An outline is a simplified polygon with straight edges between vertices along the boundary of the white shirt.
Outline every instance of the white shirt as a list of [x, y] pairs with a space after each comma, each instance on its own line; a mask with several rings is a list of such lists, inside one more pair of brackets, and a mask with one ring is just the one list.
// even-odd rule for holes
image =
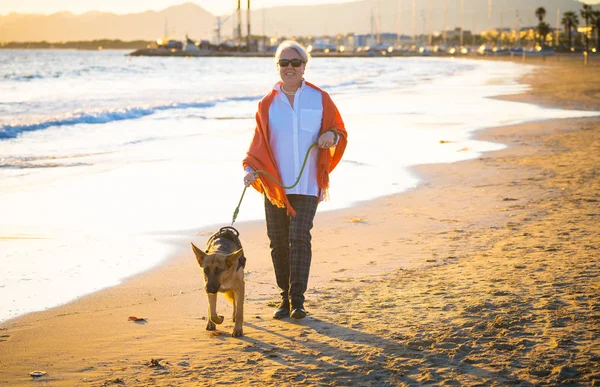
[[[284, 185], [288, 186], [293, 185], [300, 173], [307, 149], [318, 139], [323, 113], [322, 96], [321, 92], [307, 85], [303, 81], [301, 86], [295, 94], [293, 108], [285, 94], [281, 90], [278, 84], [273, 88], [278, 91], [269, 108], [270, 145], [274, 155]], [[319, 191], [317, 180], [317, 169], [318, 145], [311, 150], [306, 166], [299, 183], [294, 188], [286, 190], [286, 194], [299, 194], [319, 197]]]

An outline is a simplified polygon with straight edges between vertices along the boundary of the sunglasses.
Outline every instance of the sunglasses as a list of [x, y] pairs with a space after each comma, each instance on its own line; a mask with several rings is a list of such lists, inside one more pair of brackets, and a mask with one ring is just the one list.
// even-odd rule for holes
[[279, 66], [282, 67], [289, 67], [287, 66], [291, 63], [292, 66], [296, 68], [301, 67], [301, 65], [305, 63], [303, 60], [295, 58], [296, 59], [280, 59], [278, 62]]

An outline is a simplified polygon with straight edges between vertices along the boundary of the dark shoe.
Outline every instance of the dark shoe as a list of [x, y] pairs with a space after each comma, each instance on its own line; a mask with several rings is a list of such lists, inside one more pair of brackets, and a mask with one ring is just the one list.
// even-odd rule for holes
[[274, 312], [273, 317], [275, 319], [279, 319], [283, 318], [291, 316], [290, 315], [290, 307], [289, 302], [284, 301], [283, 300], [278, 309]]
[[290, 316], [295, 319], [301, 319], [305, 318], [307, 314], [304, 308], [296, 308], [292, 310]]

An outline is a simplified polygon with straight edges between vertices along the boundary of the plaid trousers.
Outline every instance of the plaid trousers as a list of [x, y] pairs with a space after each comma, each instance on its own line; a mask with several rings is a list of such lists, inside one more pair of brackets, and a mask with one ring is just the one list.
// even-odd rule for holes
[[286, 209], [275, 207], [265, 196], [265, 208], [267, 231], [270, 242], [271, 253], [277, 284], [284, 299], [290, 299], [292, 306], [303, 307], [304, 299], [304, 294], [307, 288], [312, 255], [311, 246], [311, 232], [318, 202], [316, 196], [298, 195], [288, 195], [289, 202], [296, 211], [296, 216], [287, 216]]

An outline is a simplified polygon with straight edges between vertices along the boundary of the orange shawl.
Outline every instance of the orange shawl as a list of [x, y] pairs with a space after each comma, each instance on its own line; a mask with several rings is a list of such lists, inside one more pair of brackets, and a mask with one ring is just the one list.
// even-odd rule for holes
[[[319, 188], [326, 198], [329, 185], [329, 174], [337, 165], [341, 159], [347, 144], [347, 133], [341, 115], [328, 93], [305, 81], [306, 85], [314, 88], [322, 93], [323, 115], [319, 136], [325, 132], [331, 130], [335, 131], [339, 137], [337, 145], [328, 149], [319, 148], [317, 172], [317, 182]], [[249, 167], [255, 170], [264, 170], [281, 182], [281, 177], [269, 143], [270, 134], [269, 121], [269, 108], [278, 91], [273, 90], [259, 102], [256, 117], [256, 125], [255, 132], [248, 151], [243, 163], [244, 168]], [[288, 200], [284, 189], [277, 185], [269, 178], [265, 176], [255, 180], [253, 186], [259, 193], [264, 193], [272, 204], [278, 207], [287, 209], [288, 214], [294, 216], [295, 212]]]

